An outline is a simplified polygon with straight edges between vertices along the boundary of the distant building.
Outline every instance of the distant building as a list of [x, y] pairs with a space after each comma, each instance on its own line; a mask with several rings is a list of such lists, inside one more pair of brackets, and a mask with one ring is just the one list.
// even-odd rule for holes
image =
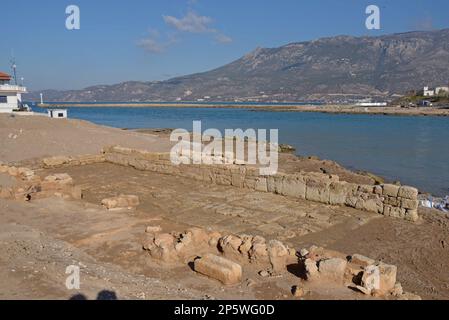
[[26, 88], [22, 86], [16, 85], [10, 85], [11, 76], [5, 73], [0, 72], [0, 113], [9, 113], [14, 111], [12, 110], [20, 110], [24, 108], [21, 95], [26, 92]]
[[51, 118], [57, 118], [61, 119], [63, 118], [67, 118], [67, 110], [65, 109], [50, 109], [46, 112], [48, 112], [48, 116]]
[[437, 95], [447, 93], [449, 93], [449, 87], [447, 86], [443, 86], [435, 88], [435, 94]]
[[435, 90], [433, 90], [426, 86], [425, 88], [424, 86], [423, 92], [423, 96], [429, 97], [434, 96], [435, 96]]

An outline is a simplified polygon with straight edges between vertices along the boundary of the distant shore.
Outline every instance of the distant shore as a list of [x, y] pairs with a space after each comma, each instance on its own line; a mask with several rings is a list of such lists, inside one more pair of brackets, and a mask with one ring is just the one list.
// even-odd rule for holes
[[408, 108], [404, 108], [392, 106], [384, 107], [367, 107], [352, 105], [278, 105], [256, 104], [252, 105], [235, 103], [236, 104], [214, 104], [192, 103], [46, 103], [37, 105], [44, 108], [68, 108], [72, 107], [93, 108], [91, 107], [106, 108], [122, 107], [131, 108], [218, 108], [241, 109], [290, 112], [315, 112], [341, 114], [360, 114], [383, 115], [408, 116], [449, 116], [449, 106], [445, 108], [428, 107]]

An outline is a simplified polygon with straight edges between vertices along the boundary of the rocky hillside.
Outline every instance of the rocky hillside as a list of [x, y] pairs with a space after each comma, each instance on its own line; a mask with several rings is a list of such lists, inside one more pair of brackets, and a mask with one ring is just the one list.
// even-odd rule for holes
[[[361, 37], [341, 36], [321, 39], [307, 42], [293, 43], [277, 48], [259, 48], [236, 61], [224, 66], [208, 72], [184, 76], [158, 82], [127, 82], [114, 85], [97, 86], [75, 91], [48, 91], [43, 93], [47, 101], [173, 101], [181, 99], [185, 101], [194, 101], [205, 98], [215, 101], [232, 101], [236, 100], [257, 101], [297, 101], [322, 99], [337, 101], [349, 98], [370, 97], [384, 97], [398, 94], [427, 85], [435, 86], [449, 83], [449, 29], [435, 31], [413, 32], [376, 37]], [[38, 99], [38, 93], [31, 93], [26, 99]]]

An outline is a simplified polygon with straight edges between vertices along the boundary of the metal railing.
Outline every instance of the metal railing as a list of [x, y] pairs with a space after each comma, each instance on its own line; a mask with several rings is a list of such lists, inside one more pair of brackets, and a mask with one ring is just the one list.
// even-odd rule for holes
[[25, 93], [27, 92], [26, 87], [21, 86], [17, 85], [4, 84], [0, 84], [0, 91], [7, 91], [18, 92]]

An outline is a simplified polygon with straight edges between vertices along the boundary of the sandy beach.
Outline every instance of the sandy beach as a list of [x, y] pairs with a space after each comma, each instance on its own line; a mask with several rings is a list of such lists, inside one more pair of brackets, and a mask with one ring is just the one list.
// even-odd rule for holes
[[[190, 228], [198, 228], [226, 235], [250, 235], [280, 241], [298, 253], [288, 256], [287, 261], [296, 261], [299, 252], [314, 245], [330, 255], [337, 251], [340, 256], [359, 254], [397, 267], [397, 280], [410, 295], [397, 295], [405, 298], [417, 295], [424, 299], [448, 299], [447, 268], [449, 261], [449, 219], [439, 211], [419, 208], [419, 220], [412, 222], [344, 206], [321, 203], [268, 192], [259, 192], [233, 186], [214, 184], [185, 177], [99, 161], [70, 165], [64, 162], [44, 165], [42, 159], [60, 156], [100, 155], [106, 146], [119, 145], [126, 150], [140, 149], [150, 154], [166, 154], [173, 145], [164, 131], [131, 131], [99, 126], [85, 121], [51, 119], [41, 116], [18, 116], [0, 115], [0, 162], [11, 166], [28, 168], [45, 183], [45, 177], [67, 174], [83, 196], [64, 196], [62, 191], [50, 194], [32, 193], [29, 199], [0, 197], [0, 299], [69, 299], [76, 296], [93, 299], [106, 290], [121, 299], [297, 299], [291, 288], [300, 284], [306, 292], [301, 299], [393, 299], [393, 296], [371, 296], [319, 279], [314, 282], [303, 281], [292, 262], [280, 276], [260, 276], [265, 267], [262, 262], [248, 263], [239, 256], [232, 258], [243, 266], [243, 278], [238, 285], [228, 286], [196, 273], [190, 264], [200, 251], [188, 251], [181, 261], [174, 259], [163, 261], [154, 258], [153, 251], [141, 249], [163, 233], [178, 235]], [[290, 154], [280, 154], [280, 171], [284, 174], [319, 174], [339, 177], [339, 181], [376, 188], [376, 181], [369, 176], [352, 172], [332, 161], [313, 158], [299, 158]], [[101, 205], [103, 200], [125, 194], [138, 196], [140, 202], [131, 209], [109, 210]], [[73, 264], [80, 265], [82, 272], [82, 286], [78, 293], [65, 288], [66, 267]], [[26, 183], [3, 172], [0, 176], [0, 185], [3, 189], [25, 187]], [[312, 111], [322, 107], [301, 107], [285, 107], [285, 111]], [[419, 115], [430, 112], [449, 114], [448, 110], [424, 110]], [[321, 112], [347, 112], [343, 107]], [[397, 109], [399, 113], [412, 114], [410, 110]], [[379, 113], [389, 113], [382, 107]], [[361, 110], [349, 109], [351, 113]]]

